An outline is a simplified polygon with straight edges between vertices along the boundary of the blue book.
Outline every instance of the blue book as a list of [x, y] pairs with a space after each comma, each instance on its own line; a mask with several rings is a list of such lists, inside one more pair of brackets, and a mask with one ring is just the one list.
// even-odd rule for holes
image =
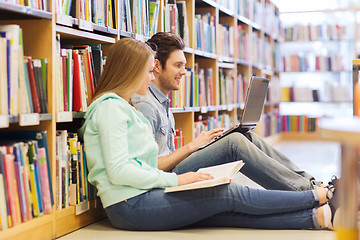
[[43, 194], [42, 193], [42, 187], [40, 177], [40, 168], [38, 156], [38, 151], [39, 145], [38, 147], [38, 142], [34, 141], [33, 140], [35, 149], [36, 157], [32, 160], [34, 160], [35, 180], [37, 190], [38, 188], [37, 194], [39, 209], [39, 211], [42, 215], [44, 209], [42, 199]]
[[24, 171], [24, 163], [22, 159], [22, 154], [19, 143], [15, 143], [13, 146], [14, 152], [14, 156], [15, 156], [14, 160], [16, 175], [18, 192], [19, 196], [20, 206], [21, 217], [21, 221], [24, 222], [26, 218], [27, 209], [27, 205], [25, 195], [25, 189], [23, 176], [22, 172]]

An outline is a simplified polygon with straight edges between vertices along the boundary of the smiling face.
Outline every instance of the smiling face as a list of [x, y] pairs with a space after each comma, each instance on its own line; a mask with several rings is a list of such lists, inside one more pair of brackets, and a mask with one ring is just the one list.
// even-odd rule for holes
[[155, 60], [155, 78], [154, 83], [159, 89], [161, 91], [166, 95], [171, 91], [175, 90], [179, 90], [180, 86], [180, 82], [182, 78], [186, 75], [186, 68], [185, 70], [186, 59], [182, 50], [176, 50], [171, 52], [164, 68], [162, 66], [158, 60]]
[[148, 89], [151, 81], [153, 81], [155, 77], [154, 76], [153, 69], [154, 71], [154, 57], [152, 56], [150, 56], [148, 62], [147, 60], [146, 66], [141, 78], [142, 80], [136, 93], [142, 95], [146, 95]]

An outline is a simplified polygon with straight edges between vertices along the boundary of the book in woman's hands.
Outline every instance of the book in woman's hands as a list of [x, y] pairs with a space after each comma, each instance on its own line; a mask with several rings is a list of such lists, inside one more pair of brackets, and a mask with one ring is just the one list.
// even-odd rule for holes
[[241, 159], [240, 161], [237, 161], [223, 164], [204, 168], [200, 168], [197, 172], [200, 172], [209, 174], [214, 178], [212, 179], [206, 180], [192, 183], [179, 186], [177, 186], [165, 188], [165, 193], [172, 192], [190, 190], [195, 189], [212, 187], [224, 184], [227, 184], [231, 182], [231, 180], [236, 173], [243, 167], [244, 163]]

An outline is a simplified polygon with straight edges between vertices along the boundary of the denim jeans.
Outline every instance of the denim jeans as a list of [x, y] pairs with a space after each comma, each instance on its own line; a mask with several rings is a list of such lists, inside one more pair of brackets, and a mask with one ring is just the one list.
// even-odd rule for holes
[[106, 214], [113, 226], [121, 229], [130, 230], [166, 230], [177, 229], [189, 226], [201, 226], [212, 227], [217, 226], [274, 229], [302, 229], [319, 228], [317, 217], [318, 195], [315, 190], [310, 191], [295, 191], [265, 190], [253, 189], [233, 183], [210, 188], [170, 193], [164, 193], [164, 189], [155, 189], [127, 200], [110, 206], [105, 208]]
[[241, 171], [246, 176], [266, 189], [279, 190], [293, 190], [297, 191], [314, 189], [315, 182], [314, 177], [304, 171], [300, 170], [297, 166], [286, 157], [268, 144], [254, 133], [250, 132], [245, 134], [233, 133], [223, 138], [203, 149], [193, 153], [176, 166], [172, 171], [179, 174], [191, 171], [196, 171], [200, 168], [217, 165], [238, 160], [243, 160], [245, 164]]

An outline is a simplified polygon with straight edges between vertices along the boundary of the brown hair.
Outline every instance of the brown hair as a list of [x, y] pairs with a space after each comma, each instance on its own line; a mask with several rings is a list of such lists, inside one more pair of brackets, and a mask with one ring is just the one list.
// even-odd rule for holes
[[185, 43], [183, 39], [176, 34], [171, 32], [159, 32], [154, 35], [146, 42], [156, 53], [155, 58], [159, 60], [161, 64], [162, 67], [165, 68], [167, 60], [168, 60], [170, 53], [171, 53], [176, 50], [183, 50], [185, 47]]
[[138, 85], [137, 81], [146, 66], [145, 64], [148, 60], [150, 56], [155, 54], [153, 50], [146, 44], [135, 39], [129, 38], [122, 38], [110, 47], [106, 62], [94, 95], [93, 101], [106, 92], [113, 92], [119, 95]]

